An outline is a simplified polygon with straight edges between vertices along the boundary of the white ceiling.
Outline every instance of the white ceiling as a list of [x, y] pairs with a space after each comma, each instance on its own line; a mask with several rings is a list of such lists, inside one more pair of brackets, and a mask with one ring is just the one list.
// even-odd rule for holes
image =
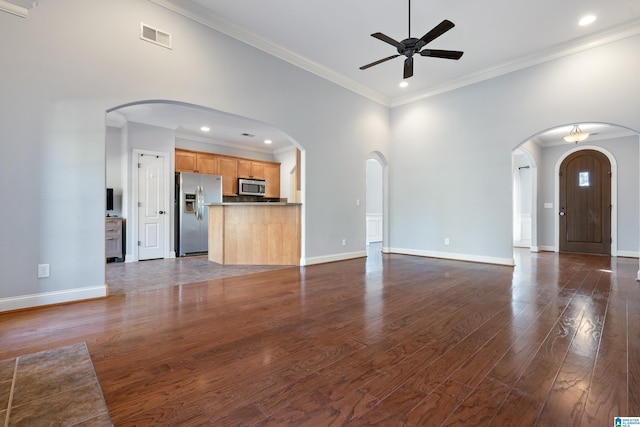
[[[507, 0], [439, 0], [412, 0], [411, 5], [411, 36], [419, 38], [444, 19], [452, 21], [456, 26], [429, 44], [427, 48], [465, 51], [459, 61], [416, 56], [414, 63], [414, 76], [408, 79], [409, 86], [403, 89], [398, 86], [402, 80], [403, 56], [365, 70], [358, 70], [361, 66], [397, 53], [394, 47], [370, 36], [373, 32], [381, 32], [399, 42], [408, 36], [408, 1], [356, 0], [343, 1], [239, 0], [150, 0], [279, 57], [377, 101], [392, 106], [439, 93], [602, 44], [640, 33], [640, 0], [541, 0], [526, 2]], [[258, 138], [274, 129], [247, 122], [245, 126], [224, 128], [223, 137], [246, 132], [254, 134]], [[588, 14], [596, 15], [596, 21], [586, 28], [578, 25], [579, 19]], [[150, 111], [139, 112], [132, 108], [125, 116], [142, 120]], [[171, 123], [190, 133], [196, 123]], [[272, 150], [281, 145], [277, 136], [273, 136]], [[176, 117], [176, 110], [169, 113], [164, 109], [164, 115]], [[537, 141], [544, 143], [544, 136]]]

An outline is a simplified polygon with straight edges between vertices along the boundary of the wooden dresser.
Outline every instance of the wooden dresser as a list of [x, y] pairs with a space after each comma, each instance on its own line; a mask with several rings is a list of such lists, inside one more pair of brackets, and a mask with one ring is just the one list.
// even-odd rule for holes
[[106, 258], [123, 258], [123, 219], [114, 217], [106, 217], [105, 230], [105, 238]]

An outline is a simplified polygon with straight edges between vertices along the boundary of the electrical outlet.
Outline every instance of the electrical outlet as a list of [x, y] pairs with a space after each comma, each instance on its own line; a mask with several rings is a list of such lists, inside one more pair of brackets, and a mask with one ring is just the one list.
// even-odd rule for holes
[[50, 264], [40, 264], [39, 263], [37, 272], [38, 278], [45, 278], [50, 277]]
[[448, 237], [444, 239], [444, 245], [448, 245], [450, 244], [450, 240]]
[[342, 246], [346, 246], [347, 244], [347, 239], [342, 239]]

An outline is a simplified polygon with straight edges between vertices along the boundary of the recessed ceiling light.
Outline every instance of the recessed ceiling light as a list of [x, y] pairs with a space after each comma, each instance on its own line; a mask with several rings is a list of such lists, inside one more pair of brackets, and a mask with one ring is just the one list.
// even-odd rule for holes
[[586, 26], [591, 24], [596, 20], [596, 16], [592, 15], [586, 15], [580, 19], [579, 24], [581, 26]]
[[399, 85], [399, 87], [403, 88], [408, 87], [408, 82], [406, 81], [402, 81]]
[[272, 142], [273, 141], [269, 139], [265, 139], [264, 142], [266, 144], [271, 144]]
[[210, 130], [210, 128], [206, 126], [203, 126], [199, 129], [204, 132], [209, 132]]

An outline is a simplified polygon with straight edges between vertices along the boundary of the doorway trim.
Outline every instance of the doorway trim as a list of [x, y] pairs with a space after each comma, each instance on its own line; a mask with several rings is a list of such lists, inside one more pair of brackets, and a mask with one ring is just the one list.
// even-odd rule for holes
[[593, 145], [579, 145], [579, 146], [567, 151], [560, 156], [557, 161], [554, 170], [554, 205], [555, 209], [554, 224], [554, 252], [559, 252], [560, 230], [560, 218], [558, 213], [558, 209], [560, 201], [560, 182], [559, 177], [560, 167], [563, 161], [570, 155], [576, 152], [586, 150], [592, 150], [600, 152], [605, 155], [609, 159], [611, 166], [611, 201], [612, 207], [610, 212], [611, 218], [611, 256], [616, 257], [618, 252], [617, 241], [618, 228], [617, 223], [617, 175], [617, 163], [615, 158], [611, 152], [601, 147]]
[[[138, 223], [138, 208], [139, 196], [138, 191], [139, 177], [138, 160], [139, 155], [145, 155], [160, 156], [165, 157], [163, 175], [164, 194], [165, 206], [172, 200], [171, 195], [170, 188], [172, 188], [169, 178], [171, 174], [171, 169], [169, 153], [148, 150], [136, 149], [132, 149], [131, 162], [132, 177], [130, 186], [131, 192], [131, 196], [130, 215], [131, 219], [130, 237], [132, 250], [132, 262], [139, 262], [138, 234], [139, 230]], [[165, 212], [172, 212], [168, 220], [165, 220], [164, 259], [176, 256], [170, 256], [171, 226], [175, 213], [172, 208], [170, 209], [165, 207]]]

